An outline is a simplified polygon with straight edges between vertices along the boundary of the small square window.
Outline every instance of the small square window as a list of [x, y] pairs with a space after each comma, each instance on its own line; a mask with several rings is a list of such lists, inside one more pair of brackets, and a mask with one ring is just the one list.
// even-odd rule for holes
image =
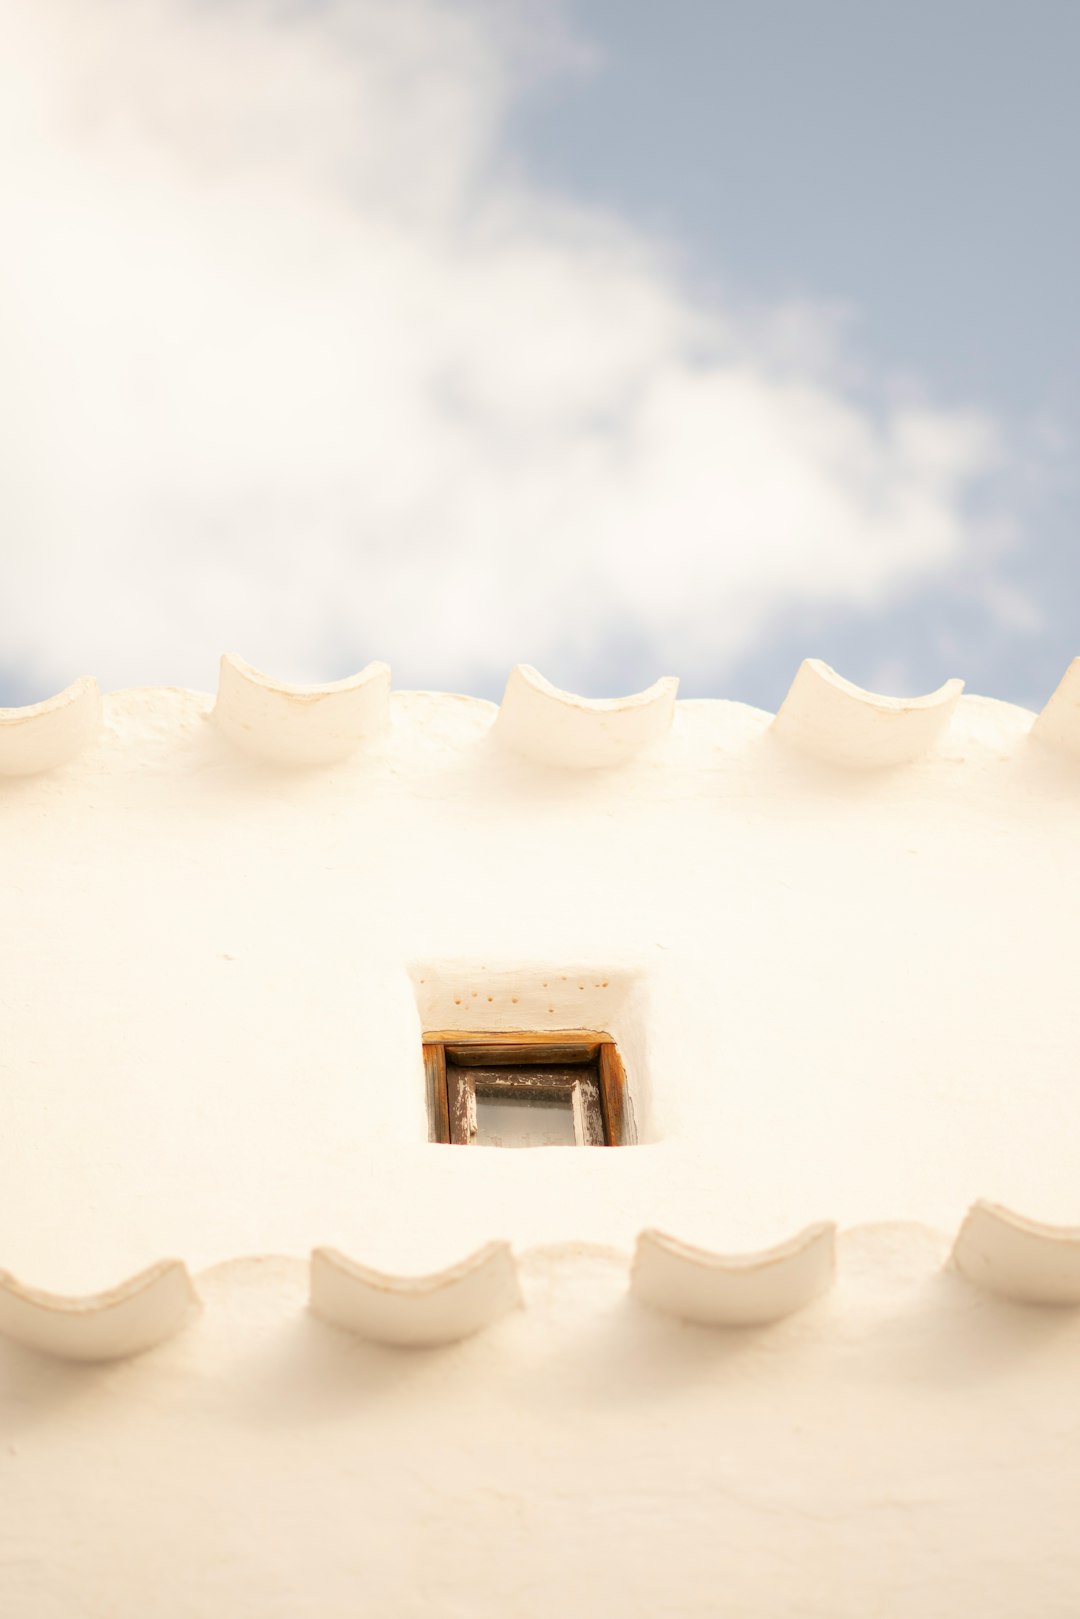
[[423, 1037], [433, 1140], [459, 1145], [509, 1147], [622, 1145], [626, 1138], [625, 1073], [611, 1036], [586, 1030], [540, 1034], [443, 1031]]

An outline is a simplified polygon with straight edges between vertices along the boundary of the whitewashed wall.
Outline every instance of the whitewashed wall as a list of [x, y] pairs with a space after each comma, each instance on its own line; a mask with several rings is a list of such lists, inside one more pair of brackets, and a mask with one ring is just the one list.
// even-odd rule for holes
[[[872, 702], [806, 665], [779, 720], [736, 703], [674, 701], [670, 685], [622, 707], [565, 702], [529, 674], [516, 676], [503, 709], [450, 695], [393, 694], [379, 666], [332, 693], [295, 695], [229, 664], [218, 703], [191, 692], [143, 691], [74, 697], [74, 712], [0, 716], [0, 721], [0, 1264], [28, 1286], [84, 1296], [171, 1255], [186, 1261], [203, 1301], [172, 1339], [139, 1358], [75, 1368], [0, 1338], [0, 1612], [134, 1614], [651, 1614], [1076, 1614], [1080, 1593], [1070, 1505], [1080, 1487], [1080, 1327], [1071, 1309], [1005, 1302], [944, 1265], [968, 1205], [985, 1197], [1042, 1222], [1080, 1223], [1080, 768], [1069, 688], [1045, 717], [947, 689], [924, 705]], [[429, 1027], [609, 1028], [624, 1053], [640, 1145], [620, 1150], [473, 1151], [429, 1144], [419, 1035]], [[517, 1252], [524, 1304], [457, 1347], [412, 1351], [373, 1346], [305, 1311], [307, 1252], [322, 1244], [393, 1274], [434, 1271], [499, 1238]], [[628, 1256], [644, 1227], [736, 1256], [823, 1221], [840, 1224], [836, 1287], [787, 1321], [746, 1329], [690, 1327], [628, 1295]], [[1059, 1234], [1003, 1257], [977, 1229], [967, 1273], [1080, 1297], [1075, 1244]]]

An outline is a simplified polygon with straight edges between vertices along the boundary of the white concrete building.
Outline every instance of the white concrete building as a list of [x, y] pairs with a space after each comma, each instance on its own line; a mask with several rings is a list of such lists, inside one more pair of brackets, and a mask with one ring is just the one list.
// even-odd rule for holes
[[676, 703], [673, 680], [623, 702], [584, 702], [516, 669], [502, 704], [391, 689], [384, 665], [325, 689], [285, 688], [226, 658], [217, 695], [142, 689], [100, 699], [93, 681], [0, 719], [0, 1610], [14, 1619], [190, 1619], [196, 1616], [702, 1616], [925, 1619], [1080, 1614], [1080, 1230], [1080, 661], [1039, 716], [947, 686], [915, 702], [874, 697], [807, 662], [777, 716], [719, 700]]

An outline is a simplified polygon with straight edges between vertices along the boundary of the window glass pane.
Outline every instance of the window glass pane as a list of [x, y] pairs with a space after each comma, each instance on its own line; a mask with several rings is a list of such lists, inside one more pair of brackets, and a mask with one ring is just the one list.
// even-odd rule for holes
[[572, 1101], [569, 1093], [561, 1095], [515, 1094], [507, 1090], [493, 1091], [477, 1087], [475, 1098], [477, 1125], [475, 1144], [508, 1147], [575, 1145], [576, 1140]]

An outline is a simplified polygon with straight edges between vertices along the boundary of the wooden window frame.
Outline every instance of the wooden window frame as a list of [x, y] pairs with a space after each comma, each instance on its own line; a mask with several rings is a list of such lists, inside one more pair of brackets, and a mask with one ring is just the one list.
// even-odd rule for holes
[[[575, 1029], [554, 1031], [478, 1031], [440, 1030], [424, 1033], [423, 1046], [432, 1141], [446, 1144], [475, 1145], [477, 1074], [492, 1067], [491, 1077], [480, 1080], [480, 1089], [522, 1091], [533, 1085], [549, 1093], [569, 1097], [574, 1111], [576, 1144], [584, 1146], [616, 1146], [629, 1144], [629, 1124], [625, 1070], [611, 1034], [600, 1031]], [[596, 1079], [584, 1072], [579, 1080], [544, 1072], [544, 1067], [591, 1067], [595, 1063]], [[518, 1069], [514, 1079], [499, 1076], [497, 1065]], [[535, 1079], [520, 1070], [536, 1067]], [[451, 1048], [452, 1062], [447, 1064], [447, 1048]]]
[[569, 1103], [574, 1125], [575, 1145], [605, 1145], [599, 1085], [589, 1072], [571, 1078], [541, 1069], [516, 1069], [508, 1074], [505, 1069], [447, 1066], [447, 1075], [450, 1140], [454, 1145], [475, 1145], [478, 1121], [477, 1094], [503, 1092], [509, 1097], [518, 1098], [528, 1094]]

